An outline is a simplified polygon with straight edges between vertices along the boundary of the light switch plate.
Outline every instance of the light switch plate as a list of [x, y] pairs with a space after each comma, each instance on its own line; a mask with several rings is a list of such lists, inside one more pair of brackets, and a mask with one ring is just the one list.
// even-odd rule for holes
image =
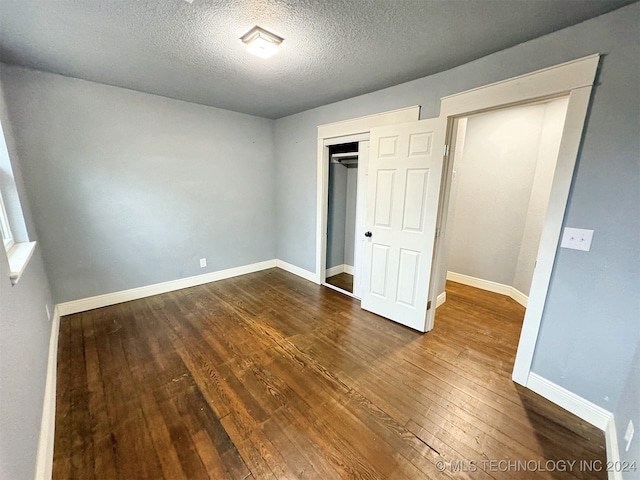
[[593, 235], [594, 231], [593, 230], [573, 228], [565, 227], [561, 243], [561, 247], [564, 248], [586, 251], [590, 250]]

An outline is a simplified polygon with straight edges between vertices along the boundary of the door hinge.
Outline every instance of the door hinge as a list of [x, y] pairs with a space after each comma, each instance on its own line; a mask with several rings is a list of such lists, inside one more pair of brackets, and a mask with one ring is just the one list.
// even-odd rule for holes
[[440, 237], [440, 228], [438, 228], [440, 227], [436, 228], [435, 235], [436, 238]]
[[449, 155], [449, 145], [446, 145], [445, 143], [444, 147], [444, 151], [443, 156], [446, 157]]
[[428, 311], [431, 307], [431, 301], [429, 300], [427, 304], [427, 309]]

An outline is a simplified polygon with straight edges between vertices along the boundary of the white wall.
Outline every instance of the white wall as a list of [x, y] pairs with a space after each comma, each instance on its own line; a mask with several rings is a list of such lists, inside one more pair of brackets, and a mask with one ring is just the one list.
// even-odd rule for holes
[[471, 117], [467, 120], [463, 155], [455, 157], [452, 195], [445, 239], [449, 242], [448, 271], [515, 287], [528, 296], [554, 170], [567, 100], [561, 99], [548, 104], [519, 107], [487, 113]]
[[468, 118], [463, 157], [455, 164], [457, 191], [457, 198], [452, 199], [455, 204], [455, 215], [447, 227], [451, 230], [448, 270], [454, 272], [511, 286], [515, 273], [526, 217], [538, 153], [538, 147], [545, 107], [539, 105], [496, 111]]

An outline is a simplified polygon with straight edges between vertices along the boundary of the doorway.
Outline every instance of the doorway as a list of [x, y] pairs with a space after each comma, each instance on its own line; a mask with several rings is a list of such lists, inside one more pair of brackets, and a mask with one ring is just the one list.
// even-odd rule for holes
[[360, 272], [355, 271], [356, 241], [355, 232], [356, 228], [357, 206], [358, 191], [362, 189], [358, 184], [358, 177], [360, 158], [365, 142], [351, 142], [327, 146], [329, 153], [327, 225], [326, 284], [344, 293], [359, 297], [354, 290], [354, 277], [360, 278]]
[[369, 144], [368, 135], [363, 135], [360, 141], [334, 144], [339, 138], [332, 140], [327, 148], [329, 160], [328, 183], [326, 262], [325, 285], [358, 299], [361, 299], [362, 281], [363, 237], [365, 225], [366, 199], [368, 172]]
[[[366, 198], [366, 181], [368, 170], [363, 155], [365, 151], [364, 144], [368, 144], [371, 129], [382, 126], [399, 124], [419, 120], [420, 106], [413, 106], [396, 110], [318, 126], [317, 168], [316, 260], [315, 283], [334, 288], [338, 288], [327, 282], [327, 268], [329, 213], [329, 189], [330, 147], [352, 143], [361, 144], [358, 159], [357, 197], [356, 204], [362, 210], [355, 215], [362, 220], [356, 225], [355, 235], [356, 243], [361, 245], [364, 234], [364, 213]], [[354, 247], [354, 272], [360, 268], [361, 254], [356, 253]], [[358, 275], [354, 275], [353, 282], [353, 288], [357, 294], [361, 280]], [[354, 294], [342, 289], [342, 292], [354, 296]]]
[[[418, 121], [407, 117], [408, 109], [318, 126], [317, 177], [316, 268], [316, 283], [323, 284], [326, 278], [326, 255], [328, 164], [328, 155], [323, 142], [336, 136], [353, 135], [369, 132], [371, 136], [371, 158], [381, 153], [387, 156], [395, 151], [396, 142], [391, 137], [405, 134], [412, 126], [405, 122], [414, 122], [415, 128], [433, 129], [432, 136], [420, 132], [414, 137], [417, 146], [424, 139], [433, 139], [434, 148], [428, 148], [434, 155], [445, 146], [439, 169], [436, 164], [430, 169], [440, 188], [428, 189], [441, 199], [430, 198], [425, 207], [430, 217], [428, 229], [422, 232], [424, 238], [420, 247], [434, 253], [428, 269], [420, 267], [416, 272], [428, 272], [426, 291], [418, 296], [426, 312], [415, 329], [424, 332], [433, 329], [438, 284], [435, 280], [444, 260], [439, 232], [445, 229], [448, 195], [452, 172], [449, 150], [453, 151], [453, 131], [459, 118], [493, 110], [561, 97], [568, 97], [568, 105], [549, 200], [549, 205], [543, 228], [526, 312], [518, 345], [512, 377], [517, 383], [527, 386], [557, 249], [559, 242], [568, 197], [592, 90], [600, 58], [598, 53], [589, 56], [442, 98], [439, 117]], [[364, 263], [364, 278], [371, 284], [379, 284], [378, 277], [366, 272], [375, 259], [370, 255]], [[372, 310], [377, 313], [402, 323], [402, 318]], [[363, 288], [363, 299], [367, 296], [368, 288]]]
[[457, 289], [453, 282], [508, 296], [526, 309], [543, 229], [567, 111], [568, 96], [551, 100], [501, 109], [457, 118], [454, 125], [448, 189], [448, 205], [441, 235], [441, 260], [436, 277], [439, 306], [446, 302], [447, 287]]

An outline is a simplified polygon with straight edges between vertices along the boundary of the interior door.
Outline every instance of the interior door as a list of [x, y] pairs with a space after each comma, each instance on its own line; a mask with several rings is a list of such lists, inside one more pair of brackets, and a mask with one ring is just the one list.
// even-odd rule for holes
[[362, 308], [368, 310], [419, 331], [426, 331], [427, 325], [426, 320], [439, 197], [442, 173], [446, 119], [437, 118], [371, 129], [369, 164], [363, 268]]
[[370, 141], [359, 141], [358, 154], [357, 188], [356, 199], [356, 220], [355, 233], [354, 262], [353, 295], [357, 298], [361, 298], [362, 294], [363, 262], [364, 244], [366, 228], [366, 207], [368, 178], [369, 150]]

